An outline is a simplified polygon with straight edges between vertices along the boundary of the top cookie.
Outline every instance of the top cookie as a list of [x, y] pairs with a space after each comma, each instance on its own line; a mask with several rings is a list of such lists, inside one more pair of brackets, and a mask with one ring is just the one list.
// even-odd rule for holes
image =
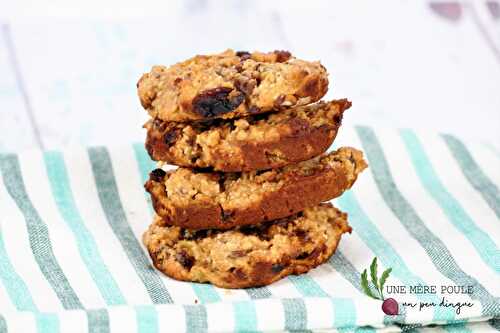
[[308, 104], [319, 100], [326, 94], [328, 87], [327, 71], [319, 62], [311, 62], [295, 59], [288, 51], [276, 51], [268, 53], [255, 53], [228, 51], [213, 55], [199, 55], [169, 67], [155, 65], [150, 72], [143, 75], [137, 83], [138, 93], [142, 105], [152, 117], [166, 121], [185, 122], [217, 118], [231, 118], [261, 113], [276, 109]]

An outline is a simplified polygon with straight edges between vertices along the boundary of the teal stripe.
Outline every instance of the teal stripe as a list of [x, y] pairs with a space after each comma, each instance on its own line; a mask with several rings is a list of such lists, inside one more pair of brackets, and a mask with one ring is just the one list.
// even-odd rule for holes
[[5, 248], [2, 232], [0, 228], [0, 278], [12, 302], [17, 309], [23, 311], [36, 311], [36, 306], [33, 301], [32, 296], [25, 282], [18, 274], [12, 264]]
[[476, 162], [464, 144], [460, 140], [453, 136], [449, 135], [442, 135], [442, 137], [461, 169], [466, 178], [469, 182], [480, 194], [494, 212], [499, 219], [500, 217], [500, 195], [499, 190], [495, 184], [489, 179]]
[[4, 317], [0, 314], [0, 333], [8, 333], [8, 329], [7, 324]]
[[[404, 261], [393, 247], [385, 238], [361, 207], [352, 191], [347, 191], [338, 199], [337, 203], [341, 208], [349, 213], [349, 220], [354, 229], [359, 236], [378, 258], [382, 262], [385, 267], [392, 267], [394, 276], [401, 280], [405, 285], [427, 285], [423, 280], [409, 269]], [[454, 318], [453, 311], [436, 307], [434, 310], [434, 320], [440, 320]], [[439, 299], [435, 295], [421, 294], [416, 296], [424, 301], [439, 303]]]
[[463, 323], [459, 323], [457, 324], [451, 324], [443, 325], [442, 328], [446, 331], [452, 333], [468, 333], [473, 332]]
[[200, 332], [207, 332], [208, 325], [207, 318], [207, 314], [205, 306], [201, 305], [184, 305], [185, 312], [186, 318], [185, 316], [187, 332], [197, 333]]
[[490, 236], [478, 227], [456, 199], [449, 193], [438, 177], [425, 151], [416, 135], [410, 130], [401, 130], [401, 136], [409, 153], [416, 172], [421, 182], [426, 190], [439, 205], [448, 218], [459, 231], [469, 240], [481, 257], [484, 262], [496, 272], [500, 274], [500, 252]]
[[500, 158], [500, 153], [494, 146], [489, 143], [485, 143], [486, 148], [490, 150], [494, 155], [496, 155], [497, 158]]
[[172, 299], [156, 271], [149, 268], [149, 262], [133, 232], [127, 220], [124, 208], [121, 201], [113, 171], [111, 159], [106, 148], [100, 147], [95, 147], [88, 150], [90, 160], [100, 201], [108, 222], [130, 260], [133, 266], [144, 285], [154, 304], [159, 304], [172, 303]]
[[306, 297], [328, 297], [328, 293], [325, 292], [316, 281], [315, 282], [312, 278], [305, 275], [297, 276], [292, 275], [288, 277], [288, 278], [302, 295]]
[[354, 331], [354, 332], [359, 333], [374, 333], [377, 331], [374, 328], [366, 326], [361, 326], [363, 327], [356, 327]]
[[143, 144], [134, 143], [132, 147], [133, 147], [134, 152], [137, 163], [140, 171], [141, 177], [142, 182], [144, 183], [148, 180], [148, 176], [150, 171], [156, 168], [156, 163], [150, 159], [150, 158], [145, 149]]
[[[132, 145], [134, 152], [135, 158], [137, 162], [140, 173], [141, 179], [142, 185], [148, 180], [149, 176], [149, 172], [156, 168], [156, 164], [151, 160], [144, 147], [144, 144], [136, 143]], [[153, 209], [151, 199], [148, 193], [144, 191], [145, 198], [151, 215], [155, 214]]]
[[68, 174], [61, 152], [46, 152], [44, 157], [47, 173], [54, 199], [61, 215], [73, 233], [76, 239], [76, 243], [81, 257], [105, 301], [109, 305], [120, 305], [127, 303], [120, 289], [111, 273], [109, 271], [100, 254], [95, 241], [92, 235], [87, 228], [77, 208], [70, 185]]
[[41, 271], [59, 298], [62, 304], [65, 309], [77, 309], [82, 308], [82, 304], [66, 277], [54, 255], [47, 226], [37, 212], [27, 194], [21, 173], [18, 159], [16, 155], [8, 154], [0, 157], [0, 167], [7, 190], [24, 216], [28, 231], [30, 246], [36, 261]]
[[240, 332], [253, 332], [257, 331], [257, 315], [254, 301], [243, 301], [241, 302], [237, 302], [233, 303], [234, 315], [235, 327], [235, 331]]
[[490, 320], [489, 321], [490, 326], [497, 330], [498, 331], [500, 331], [500, 315], [498, 315], [497, 318], [494, 318]]
[[43, 333], [55, 333], [59, 332], [60, 328], [59, 325], [59, 318], [56, 314], [52, 313], [35, 313], [35, 316], [37, 324], [37, 328], [38, 332]]
[[192, 287], [198, 298], [201, 302], [202, 303], [212, 303], [216, 302], [221, 301], [221, 297], [220, 296], [216, 290], [212, 285], [205, 284], [191, 283]]
[[306, 306], [303, 300], [295, 298], [296, 299], [282, 299], [282, 303], [284, 308], [285, 320], [285, 330], [289, 330], [293, 331], [298, 330], [303, 330], [307, 329], [307, 311]]
[[483, 315], [494, 315], [500, 313], [500, 305], [490, 293], [474, 278], [464, 272], [459, 266], [443, 242], [430, 231], [418, 215], [415, 210], [401, 193], [392, 177], [388, 164], [380, 144], [372, 129], [367, 127], [356, 127], [356, 130], [361, 140], [370, 165], [370, 168], [379, 191], [387, 205], [396, 216], [412, 237], [418, 241], [425, 251], [437, 269], [446, 277], [458, 285], [472, 285], [475, 291], [470, 297], [479, 300], [483, 305]]
[[88, 333], [109, 333], [110, 331], [109, 315], [107, 309], [99, 309], [95, 310], [91, 310], [87, 311], [88, 327]]
[[334, 309], [334, 318], [333, 327], [337, 328], [348, 327], [354, 327], [356, 324], [356, 308], [354, 302], [351, 298], [332, 298], [332, 302]]
[[159, 331], [158, 314], [154, 306], [142, 305], [144, 306], [136, 306], [136, 310], [137, 332], [142, 333], [158, 333]]
[[260, 287], [258, 288], [249, 288], [245, 289], [245, 290], [252, 299], [260, 299], [269, 298], [273, 295], [267, 287]]

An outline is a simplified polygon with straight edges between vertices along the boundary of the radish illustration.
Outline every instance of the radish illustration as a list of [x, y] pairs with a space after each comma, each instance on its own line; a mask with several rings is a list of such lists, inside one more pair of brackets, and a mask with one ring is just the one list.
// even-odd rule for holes
[[397, 301], [393, 298], [388, 298], [384, 300], [382, 304], [382, 309], [385, 314], [390, 315], [397, 315], [398, 313], [399, 307]]
[[369, 286], [367, 270], [366, 268], [361, 275], [361, 286], [365, 294], [371, 298], [383, 301], [382, 306], [382, 311], [387, 315], [397, 315], [399, 312], [399, 306], [397, 301], [393, 298], [385, 298], [383, 294], [383, 289], [387, 279], [392, 271], [392, 267], [384, 271], [379, 280], [377, 272], [378, 268], [377, 262], [377, 258], [375, 257], [372, 262], [370, 266], [370, 274], [371, 282], [376, 292], [375, 294]]

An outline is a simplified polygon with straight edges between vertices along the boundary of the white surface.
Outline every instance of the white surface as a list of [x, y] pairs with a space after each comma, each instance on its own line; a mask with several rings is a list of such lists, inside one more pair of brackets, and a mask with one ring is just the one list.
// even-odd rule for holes
[[410, 127], [425, 130], [447, 132], [500, 146], [500, 21], [489, 12], [485, 1], [471, 1], [458, 6], [457, 19], [453, 19], [453, 7], [449, 16], [432, 9], [431, 2], [419, 1], [387, 1], [382, 3], [367, 1], [334, 2], [328, 1], [199, 1], [169, 2], [108, 1], [104, 5], [96, 1], [67, 2], [52, 0], [45, 2], [22, 0], [0, 4], [0, 19], [5, 23], [0, 42], [0, 150], [21, 150], [33, 147], [58, 148], [73, 145], [119, 144], [124, 142], [145, 140], [141, 125], [148, 118], [137, 100], [135, 84], [140, 75], [154, 64], [171, 64], [198, 53], [216, 52], [229, 48], [249, 50], [288, 49], [299, 57], [322, 61], [330, 73], [331, 86], [327, 98], [347, 97], [354, 102], [345, 119], [346, 125], [363, 124], [386, 127]]

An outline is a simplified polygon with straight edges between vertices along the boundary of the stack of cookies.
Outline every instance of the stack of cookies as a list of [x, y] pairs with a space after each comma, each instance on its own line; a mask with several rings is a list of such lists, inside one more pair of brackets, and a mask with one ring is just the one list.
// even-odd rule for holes
[[[146, 148], [152, 159], [159, 161], [159, 168], [151, 172], [145, 187], [151, 196], [156, 215], [143, 240], [157, 269], [175, 279], [209, 283], [226, 288], [241, 288], [267, 285], [288, 275], [304, 273], [327, 260], [334, 252], [343, 233], [352, 231], [347, 222], [347, 215], [325, 202], [339, 196], [353, 185], [359, 173], [367, 166], [360, 151], [346, 146], [330, 153], [325, 153], [333, 141], [341, 124], [343, 113], [351, 104], [348, 100], [319, 101], [328, 90], [327, 72], [320, 63], [295, 59], [289, 52], [253, 53], [228, 51], [216, 55], [198, 56], [169, 67], [157, 66], [142, 76], [137, 85], [141, 103], [152, 118], [144, 125], [147, 130]], [[173, 170], [167, 164], [179, 166]]]

